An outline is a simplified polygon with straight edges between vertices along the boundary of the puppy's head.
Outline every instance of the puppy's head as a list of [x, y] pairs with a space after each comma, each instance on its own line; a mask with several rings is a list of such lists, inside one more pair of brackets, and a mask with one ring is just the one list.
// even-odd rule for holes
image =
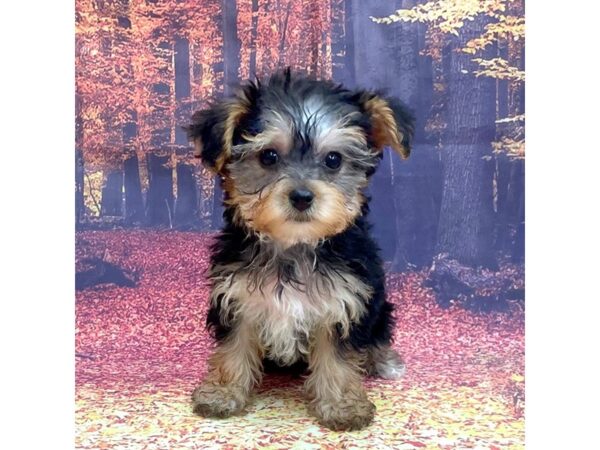
[[319, 240], [338, 234], [351, 225], [360, 213], [364, 199], [362, 191], [381, 158], [384, 147], [389, 146], [405, 158], [409, 155], [414, 119], [401, 103], [368, 91], [351, 91], [327, 81], [319, 81], [285, 71], [273, 76], [265, 83], [247, 83], [233, 96], [194, 114], [187, 132], [195, 145], [195, 155], [201, 158], [206, 166], [223, 178], [227, 204], [234, 208], [234, 219], [263, 237], [270, 238], [285, 246], [301, 243], [316, 244]]

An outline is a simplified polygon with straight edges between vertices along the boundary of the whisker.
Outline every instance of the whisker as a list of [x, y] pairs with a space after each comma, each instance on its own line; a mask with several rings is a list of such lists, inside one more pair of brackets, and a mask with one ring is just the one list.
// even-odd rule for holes
[[288, 177], [284, 175], [280, 177], [272, 183], [267, 183], [255, 191], [251, 192], [245, 191], [238, 191], [243, 195], [254, 195], [258, 194], [259, 195], [259, 199], [261, 199], [262, 193], [266, 187], [272, 184], [273, 186], [284, 179]]

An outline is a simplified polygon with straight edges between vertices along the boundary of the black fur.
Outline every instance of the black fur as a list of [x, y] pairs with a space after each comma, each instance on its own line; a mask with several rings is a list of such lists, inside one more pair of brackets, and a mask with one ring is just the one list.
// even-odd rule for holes
[[[338, 326], [339, 345], [363, 350], [373, 346], [388, 344], [392, 338], [393, 318], [393, 305], [386, 300], [385, 289], [385, 276], [377, 245], [370, 236], [370, 226], [367, 219], [368, 201], [362, 206], [362, 214], [344, 231], [323, 241], [315, 250], [317, 263], [314, 270], [319, 270], [319, 262], [330, 268], [339, 268], [339, 274], [350, 273], [372, 289], [372, 298], [365, 298], [366, 312], [357, 323], [352, 324], [348, 337], [344, 339]], [[250, 103], [249, 111], [241, 119], [233, 133], [233, 145], [242, 144], [244, 135], [254, 135], [263, 130], [260, 116], [261, 108], [267, 105], [289, 111], [297, 111], [302, 100], [316, 94], [323, 98], [326, 107], [353, 118], [353, 125], [364, 128], [368, 146], [374, 147], [371, 137], [371, 124], [365, 103], [381, 94], [359, 90], [354, 92], [330, 81], [320, 81], [301, 76], [293, 77], [288, 70], [271, 77], [264, 85], [257, 81], [248, 83], [242, 87], [244, 100]], [[254, 267], [261, 247], [258, 237], [244, 226], [234, 222], [235, 211], [230, 207], [224, 211], [224, 228], [212, 247], [212, 267], [225, 266], [240, 262], [243, 267]], [[187, 130], [190, 139], [202, 141], [201, 159], [208, 166], [214, 168], [223, 150], [223, 136], [228, 112], [227, 103], [220, 102], [209, 109], [195, 113]], [[386, 99], [393, 112], [399, 128], [403, 135], [403, 144], [409, 152], [414, 128], [412, 115], [401, 101]], [[221, 319], [220, 298], [216, 298], [207, 316], [207, 325], [217, 340], [224, 340], [231, 331], [231, 325], [224, 324]], [[314, 126], [310, 119], [296, 126], [298, 136], [294, 138], [296, 146], [311, 146], [306, 140], [310, 133], [305, 129]], [[294, 271], [284, 266], [279, 268], [279, 279], [287, 283], [302, 283], [294, 278]], [[382, 153], [372, 157], [375, 162], [356, 167], [369, 177], [375, 170]], [[303, 115], [290, 113], [290, 117], [297, 118]], [[346, 114], [356, 111], [363, 114]], [[229, 155], [235, 161], [236, 155]]]
[[[370, 236], [370, 226], [367, 220], [368, 208], [366, 203], [363, 208], [363, 215], [356, 220], [354, 224], [343, 232], [327, 240], [317, 250], [318, 261], [326, 262], [334, 266], [338, 265], [345, 270], [349, 270], [374, 290], [372, 297], [364, 300], [367, 306], [367, 312], [362, 317], [359, 323], [353, 325], [346, 340], [340, 339], [340, 345], [350, 345], [357, 349], [363, 350], [370, 346], [385, 344], [391, 341], [393, 326], [393, 305], [385, 299], [385, 276], [377, 245]], [[212, 264], [216, 265], [242, 261], [249, 267], [252, 263], [252, 255], [257, 247], [258, 238], [232, 222], [233, 210], [229, 207], [224, 214], [225, 227], [212, 246]], [[223, 325], [220, 319], [220, 308], [219, 304], [211, 306], [206, 323], [216, 340], [225, 339], [231, 330], [230, 326]]]
[[203, 162], [207, 167], [214, 168], [217, 160], [223, 149], [223, 141], [224, 127], [227, 116], [227, 109], [222, 105], [218, 104], [209, 109], [198, 111], [192, 117], [192, 124], [184, 128], [187, 133], [189, 138], [193, 140], [200, 139], [203, 143], [203, 147], [201, 157]]

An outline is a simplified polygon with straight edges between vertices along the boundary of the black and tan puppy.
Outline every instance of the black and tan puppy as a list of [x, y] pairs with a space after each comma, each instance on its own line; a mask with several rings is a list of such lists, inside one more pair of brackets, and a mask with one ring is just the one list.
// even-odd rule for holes
[[237, 94], [195, 114], [187, 131], [204, 163], [221, 177], [225, 196], [225, 226], [213, 248], [210, 280], [212, 284], [211, 305], [207, 321], [218, 343], [206, 379], [193, 393], [194, 412], [203, 416], [225, 417], [242, 412], [255, 385], [260, 382], [265, 360], [285, 367], [304, 360], [309, 372], [305, 385], [311, 411], [323, 425], [337, 430], [362, 428], [372, 421], [375, 409], [361, 384], [366, 373], [394, 379], [405, 370], [398, 355], [391, 349], [392, 305], [385, 299], [383, 270], [376, 246], [369, 234], [367, 198], [362, 193], [381, 158], [385, 145], [408, 157], [414, 121], [403, 105], [371, 92], [348, 90], [333, 83], [292, 74], [288, 71], [276, 74], [265, 82], [246, 83]]

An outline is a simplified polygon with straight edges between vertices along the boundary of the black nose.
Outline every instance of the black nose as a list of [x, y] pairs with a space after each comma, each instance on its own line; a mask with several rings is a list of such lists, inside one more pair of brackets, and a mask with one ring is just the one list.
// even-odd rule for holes
[[314, 194], [310, 190], [304, 189], [297, 189], [290, 192], [289, 197], [290, 201], [294, 208], [300, 211], [304, 211], [310, 207], [314, 197]]

